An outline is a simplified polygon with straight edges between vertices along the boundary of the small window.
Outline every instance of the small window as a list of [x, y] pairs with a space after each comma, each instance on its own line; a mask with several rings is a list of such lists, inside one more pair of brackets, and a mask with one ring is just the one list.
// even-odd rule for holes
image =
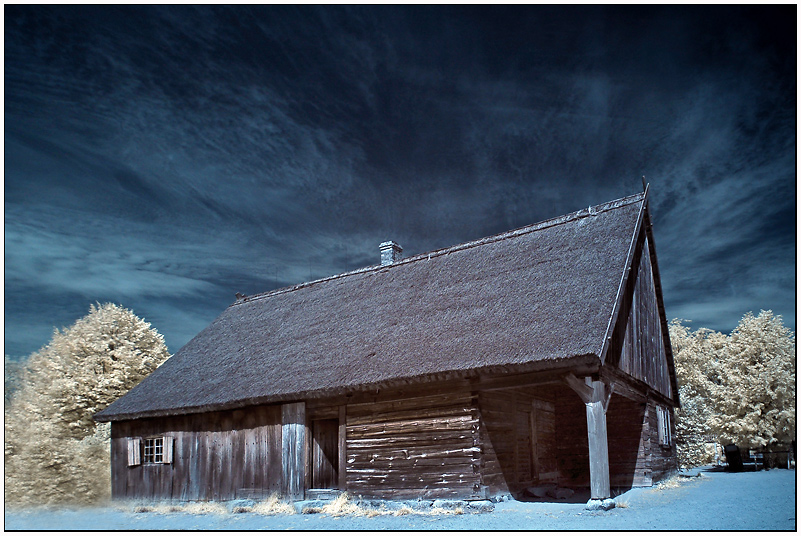
[[661, 406], [656, 406], [657, 414], [657, 421], [659, 440], [659, 444], [667, 447], [671, 446], [672, 439], [671, 434], [671, 426], [669, 409]]
[[164, 441], [164, 437], [158, 437], [156, 438], [148, 438], [144, 440], [143, 463], [163, 463]]
[[134, 466], [144, 464], [172, 464], [173, 438], [168, 436], [139, 439], [141, 438], [128, 438], [128, 466]]

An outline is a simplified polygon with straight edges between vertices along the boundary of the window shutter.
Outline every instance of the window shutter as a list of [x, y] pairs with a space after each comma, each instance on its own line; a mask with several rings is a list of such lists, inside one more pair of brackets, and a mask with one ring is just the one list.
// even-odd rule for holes
[[664, 412], [665, 430], [664, 434], [666, 439], [665, 444], [668, 446], [670, 446], [672, 442], [671, 431], [671, 422], [669, 409], [665, 407]]
[[163, 463], [168, 464], [172, 464], [173, 454], [173, 437], [169, 436], [165, 436], [163, 439]]
[[657, 417], [658, 439], [660, 445], [665, 445], [665, 437], [664, 432], [665, 428], [664, 423], [664, 417], [663, 408], [659, 406], [656, 407]]
[[140, 438], [128, 438], [128, 466], [135, 466], [141, 464], [140, 453]]

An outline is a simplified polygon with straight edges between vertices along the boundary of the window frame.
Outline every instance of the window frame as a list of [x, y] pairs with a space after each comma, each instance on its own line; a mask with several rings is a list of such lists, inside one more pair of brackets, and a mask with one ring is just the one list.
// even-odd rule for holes
[[163, 436], [129, 437], [127, 442], [128, 448], [127, 458], [129, 467], [144, 465], [150, 466], [161, 465], [168, 465], [173, 463], [173, 437], [165, 435]]
[[158, 437], [152, 437], [144, 438], [142, 445], [142, 464], [164, 464], [164, 439], [163, 435]]
[[666, 448], [670, 448], [672, 445], [672, 434], [670, 409], [659, 405], [656, 408], [659, 445]]

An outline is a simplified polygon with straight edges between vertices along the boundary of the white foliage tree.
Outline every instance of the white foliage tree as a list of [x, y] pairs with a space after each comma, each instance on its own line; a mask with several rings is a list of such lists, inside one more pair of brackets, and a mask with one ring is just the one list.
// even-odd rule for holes
[[722, 443], [734, 443], [743, 447], [762, 448], [789, 442], [795, 437], [795, 336], [782, 322], [781, 318], [770, 311], [761, 311], [758, 317], [748, 312], [729, 337], [725, 355], [718, 366], [719, 382], [712, 386], [712, 410], [708, 421], [710, 428]]
[[781, 317], [769, 311], [761, 311], [757, 317], [748, 312], [729, 336], [703, 328], [693, 332], [679, 320], [672, 321], [669, 328], [682, 408], [677, 413], [677, 450], [681, 466], [696, 466], [711, 462], [710, 453], [704, 450], [704, 442], [710, 439], [723, 444], [734, 443], [745, 448], [769, 448], [790, 442], [795, 436], [795, 337], [792, 331], [783, 325]]
[[129, 390], [168, 358], [169, 353], [161, 335], [147, 323], [128, 310], [113, 304], [90, 306], [89, 314], [63, 330], [56, 330], [49, 344], [29, 357], [19, 377], [17, 389], [5, 406], [5, 499], [7, 504], [92, 503], [108, 498], [110, 490], [109, 447], [110, 426], [94, 423], [92, 416]]
[[718, 355], [725, 344], [725, 335], [706, 329], [701, 329], [693, 332], [678, 320], [674, 320], [669, 324], [669, 329], [679, 390], [681, 406], [676, 412], [676, 441], [678, 461], [682, 467], [691, 467], [711, 462], [703, 446], [710, 435], [710, 430], [707, 423], [710, 409], [710, 387], [716, 380], [717, 374], [714, 356]]

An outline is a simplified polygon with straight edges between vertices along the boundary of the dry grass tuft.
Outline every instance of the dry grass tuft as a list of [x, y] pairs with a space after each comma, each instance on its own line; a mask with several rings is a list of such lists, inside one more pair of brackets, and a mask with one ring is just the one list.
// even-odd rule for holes
[[347, 493], [343, 493], [336, 498], [336, 499], [320, 508], [320, 513], [326, 514], [336, 517], [347, 515], [362, 516], [367, 514], [367, 511], [356, 504], [351, 502]]
[[225, 506], [217, 503], [209, 502], [192, 502], [194, 503], [180, 504], [159, 503], [153, 504], [142, 504], [133, 506], [133, 513], [154, 513], [158, 514], [185, 513], [197, 515], [205, 515], [209, 514], [216, 515], [227, 515], [228, 511]]
[[160, 504], [144, 504], [136, 505], [132, 508], [134, 513], [156, 513], [160, 514], [175, 513], [181, 511], [179, 506], [175, 505], [167, 504]]
[[403, 506], [399, 509], [394, 511], [393, 514], [395, 516], [399, 516], [419, 513], [414, 510], [408, 507]]
[[[301, 514], [324, 514], [334, 517], [350, 516], [371, 518], [386, 515], [402, 516], [407, 515], [435, 516], [442, 515], [462, 515], [466, 511], [461, 507], [450, 509], [436, 507], [429, 510], [416, 510], [408, 506], [404, 506], [396, 510], [390, 510], [383, 506], [379, 509], [370, 509], [364, 508], [351, 501], [347, 493], [343, 493], [334, 500], [320, 507], [304, 507]], [[160, 514], [183, 513], [198, 515], [225, 515], [230, 514], [225, 505], [219, 503], [200, 501], [180, 504], [160, 503], [126, 505], [124, 509], [132, 509], [134, 513], [153, 513]], [[278, 494], [274, 494], [253, 506], [235, 506], [230, 513], [251, 513], [268, 516], [275, 515], [293, 515], [297, 513], [292, 503], [283, 502]]]
[[462, 507], [457, 507], [454, 509], [450, 510], [439, 507], [435, 507], [428, 512], [428, 515], [461, 515], [465, 513]]
[[618, 508], [629, 508], [629, 503], [625, 501], [616, 501], [615, 507]]
[[457, 507], [453, 509], [446, 509], [439, 507], [428, 510], [416, 510], [407, 506], [394, 510], [387, 509], [383, 506], [379, 509], [366, 509], [351, 501], [347, 493], [343, 493], [331, 502], [321, 507], [303, 507], [302, 514], [326, 514], [334, 517], [349, 516], [360, 517], [364, 516], [369, 518], [386, 515], [400, 516], [409, 515], [460, 515], [466, 513], [462, 507]]
[[297, 512], [291, 503], [282, 502], [277, 494], [272, 494], [270, 497], [252, 507], [247, 511], [262, 515], [293, 515]]
[[226, 515], [229, 513], [226, 507], [221, 504], [213, 502], [193, 502], [184, 505], [180, 511], [190, 514], [201, 515], [205, 515], [209, 514], [214, 515]]
[[674, 476], [669, 478], [658, 483], [654, 488], [660, 490], [667, 489], [671, 489], [679, 487], [681, 485], [681, 481], [678, 476]]

